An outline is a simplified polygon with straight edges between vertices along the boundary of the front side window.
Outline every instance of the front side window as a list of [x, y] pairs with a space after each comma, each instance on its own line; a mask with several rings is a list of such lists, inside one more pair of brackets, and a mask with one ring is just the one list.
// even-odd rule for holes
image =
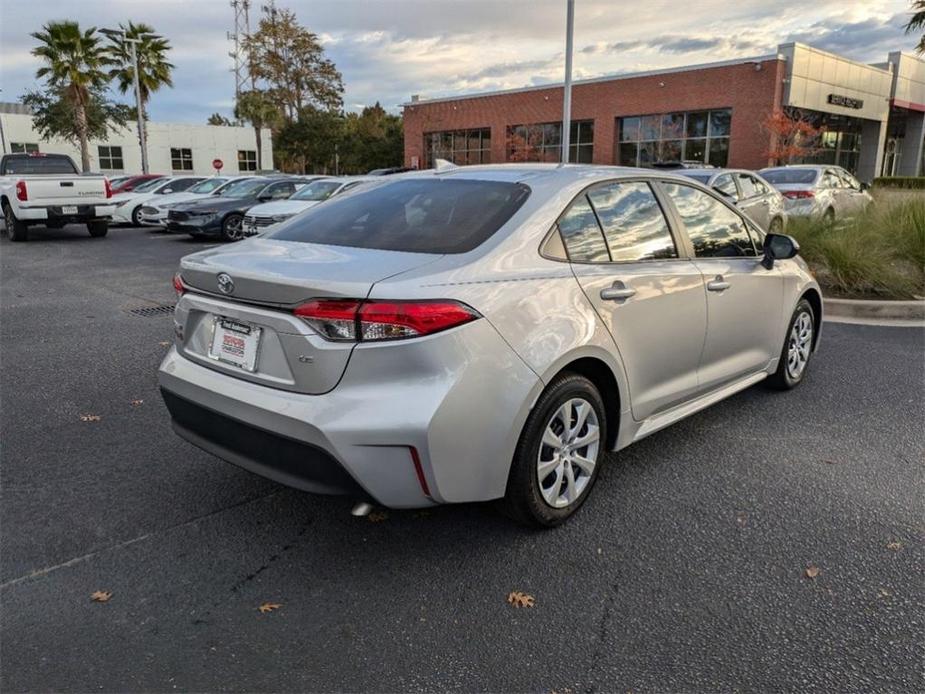
[[642, 182], [625, 182], [612, 184], [590, 191], [588, 196], [601, 223], [612, 260], [616, 262], [630, 262], [646, 260], [676, 258], [677, 252], [664, 214], [649, 184]]
[[287, 199], [295, 192], [295, 187], [293, 183], [289, 182], [279, 182], [271, 185], [261, 192], [261, 196], [270, 196], [272, 199], [277, 200]]
[[749, 236], [746, 225], [742, 218], [719, 201], [703, 191], [681, 184], [662, 182], [662, 186], [673, 202], [683, 222], [694, 248], [695, 256], [699, 258], [728, 257], [755, 257], [757, 253]]
[[104, 146], [102, 145], [98, 147], [98, 155], [101, 170], [124, 170], [122, 146]]
[[228, 179], [222, 178], [210, 178], [199, 182], [189, 188], [187, 192], [198, 194], [207, 194], [213, 192], [227, 182]]
[[318, 202], [328, 199], [342, 184], [338, 181], [324, 180], [318, 180], [307, 185], [302, 188], [292, 196], [293, 200], [314, 201]]
[[582, 196], [575, 200], [558, 222], [558, 228], [570, 260], [574, 262], [609, 262], [610, 258], [604, 238], [594, 212], [586, 196]]
[[493, 235], [513, 216], [530, 195], [530, 189], [523, 184], [495, 181], [437, 177], [424, 179], [406, 179], [357, 189], [348, 195], [334, 196], [324, 204], [315, 206], [284, 224], [269, 237], [283, 240], [370, 249], [425, 253], [463, 253], [474, 249]]
[[173, 171], [193, 171], [193, 166], [192, 151], [188, 148], [170, 148], [171, 158], [171, 166]]
[[168, 189], [173, 193], [186, 191], [192, 186], [202, 180], [198, 178], [179, 178], [173, 180], [158, 192], [164, 193]]
[[244, 150], [237, 151], [238, 167], [239, 172], [257, 171], [257, 158], [256, 151]]

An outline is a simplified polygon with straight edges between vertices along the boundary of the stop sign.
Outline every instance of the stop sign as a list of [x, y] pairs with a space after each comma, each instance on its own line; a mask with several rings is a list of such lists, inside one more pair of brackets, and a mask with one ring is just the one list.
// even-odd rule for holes
[[223, 162], [221, 159], [217, 158], [212, 161], [212, 165], [217, 171], [222, 169], [223, 167]]

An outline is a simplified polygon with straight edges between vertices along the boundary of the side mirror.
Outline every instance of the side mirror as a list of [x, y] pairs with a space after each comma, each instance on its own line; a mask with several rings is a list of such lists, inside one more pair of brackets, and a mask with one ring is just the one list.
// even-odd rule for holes
[[863, 191], [867, 191], [871, 188], [871, 184], [867, 182], [861, 182], [860, 185], [860, 190]]
[[793, 258], [799, 253], [799, 244], [794, 238], [788, 235], [780, 234], [766, 234], [763, 246], [764, 254], [762, 265], [767, 269], [773, 268], [774, 260], [784, 260]]
[[161, 194], [169, 194], [173, 192], [174, 191], [170, 188], [168, 188], [161, 191], [160, 190]]
[[262, 203], [265, 203], [273, 200], [275, 196], [268, 194], [264, 194], [266, 195], [262, 195], [258, 196], [257, 200]]

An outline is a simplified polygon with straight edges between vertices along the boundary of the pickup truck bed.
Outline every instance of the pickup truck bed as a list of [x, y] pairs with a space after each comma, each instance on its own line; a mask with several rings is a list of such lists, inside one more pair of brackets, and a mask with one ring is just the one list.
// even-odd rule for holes
[[49, 228], [60, 228], [69, 223], [85, 223], [91, 236], [101, 237], [106, 235], [114, 207], [110, 202], [112, 194], [108, 179], [100, 174], [80, 174], [69, 156], [33, 153], [5, 155], [0, 160], [0, 199], [7, 236], [14, 241], [27, 241], [30, 226], [43, 225]]

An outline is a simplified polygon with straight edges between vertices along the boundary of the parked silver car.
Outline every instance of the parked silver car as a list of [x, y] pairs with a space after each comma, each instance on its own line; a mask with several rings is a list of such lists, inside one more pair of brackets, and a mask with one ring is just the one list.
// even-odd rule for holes
[[810, 217], [824, 220], [829, 223], [854, 216], [864, 211], [872, 201], [867, 184], [860, 183], [852, 174], [838, 166], [795, 165], [762, 169], [759, 173], [785, 196], [787, 213], [792, 217]]
[[782, 233], [786, 230], [787, 216], [784, 196], [759, 175], [752, 171], [736, 169], [714, 169], [684, 169], [677, 172], [718, 191], [729, 199], [764, 230], [773, 233]]
[[547, 526], [561, 522], [582, 505], [596, 480], [605, 451], [618, 450], [763, 379], [784, 390], [801, 382], [818, 339], [822, 310], [820, 291], [789, 236], [764, 234], [723, 197], [685, 177], [648, 170], [590, 166], [498, 165], [464, 167], [398, 179], [332, 199], [295, 217], [266, 235], [184, 257], [177, 277], [176, 340], [159, 369], [159, 381], [176, 433], [202, 448], [254, 472], [307, 491], [344, 494], [398, 508], [498, 499], [517, 520]]

